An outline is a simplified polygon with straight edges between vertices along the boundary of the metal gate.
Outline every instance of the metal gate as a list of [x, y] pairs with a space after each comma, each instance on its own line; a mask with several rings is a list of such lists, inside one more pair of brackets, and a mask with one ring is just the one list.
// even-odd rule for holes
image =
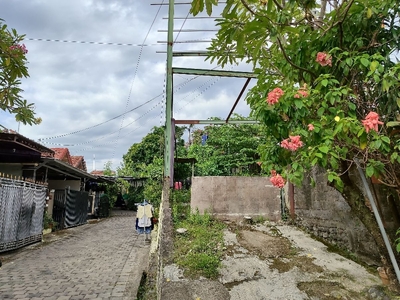
[[16, 249], [32, 243], [42, 241], [43, 217], [47, 186], [13, 179], [4, 178], [0, 178], [0, 252]]
[[67, 189], [61, 190], [55, 190], [54, 197], [53, 217], [54, 221], [58, 223], [57, 226], [58, 229], [62, 229], [76, 226], [88, 223], [87, 222], [88, 208], [89, 196], [89, 192], [78, 191]]

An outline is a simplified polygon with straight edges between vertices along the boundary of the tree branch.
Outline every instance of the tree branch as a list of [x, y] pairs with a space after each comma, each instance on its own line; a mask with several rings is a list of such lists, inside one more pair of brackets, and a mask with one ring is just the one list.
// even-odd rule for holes
[[297, 65], [293, 63], [289, 57], [287, 55], [279, 37], [277, 37], [277, 40], [279, 47], [281, 50], [286, 60], [289, 64], [295, 68], [303, 71], [308, 73], [314, 78], [316, 78], [316, 75], [311, 71], [307, 69]]
[[[342, 18], [333, 24], [328, 27], [323, 33], [322, 35], [323, 35], [329, 31], [331, 29], [339, 24], [343, 22], [347, 15], [349, 10], [352, 5], [354, 1], [355, 0], [350, 0], [348, 4], [344, 10]], [[343, 3], [344, 5], [344, 2]]]

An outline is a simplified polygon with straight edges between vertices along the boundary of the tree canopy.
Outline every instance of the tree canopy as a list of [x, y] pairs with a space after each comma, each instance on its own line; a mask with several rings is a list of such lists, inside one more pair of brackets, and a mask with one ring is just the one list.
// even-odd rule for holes
[[0, 109], [9, 113], [15, 115], [16, 121], [31, 125], [40, 123], [41, 119], [35, 117], [34, 107], [34, 103], [28, 103], [21, 95], [23, 91], [20, 87], [21, 83], [21, 78], [25, 78], [29, 76], [27, 68], [27, 62], [26, 55], [28, 51], [23, 43], [24, 35], [19, 35], [15, 29], [9, 30], [3, 20], [0, 18]]
[[[252, 88], [246, 98], [252, 110], [252, 115], [265, 125], [266, 143], [261, 146], [260, 156], [264, 170], [271, 173], [271, 180], [277, 187], [283, 187], [285, 179], [300, 184], [308, 170], [318, 165], [326, 170], [328, 181], [340, 191], [352, 209], [374, 237], [380, 250], [380, 254], [388, 260], [386, 250], [375, 220], [365, 202], [362, 192], [353, 175], [354, 163], [357, 158], [369, 177], [375, 176], [382, 183], [400, 192], [400, 127], [399, 107], [400, 103], [400, 65], [397, 59], [400, 43], [399, 13], [400, 7], [397, 0], [248, 0], [227, 0], [221, 16], [217, 21], [218, 31], [210, 46], [208, 59], [223, 65], [245, 61], [251, 65], [258, 76], [257, 84]], [[205, 9], [210, 16], [213, 5], [218, 5], [218, 0], [192, 0], [192, 11], [194, 15]]]
[[[274, 170], [296, 183], [300, 183], [305, 171], [317, 164], [329, 171], [328, 179], [339, 189], [343, 190], [343, 176], [352, 164], [354, 158], [359, 158], [366, 169], [367, 175], [379, 177], [385, 184], [399, 188], [398, 172], [400, 140], [396, 128], [399, 124], [399, 73], [400, 65], [393, 60], [399, 48], [398, 1], [362, 0], [325, 1], [281, 0], [262, 1], [248, 0], [228, 0], [221, 17], [216, 22], [220, 28], [210, 47], [210, 60], [216, 60], [223, 65], [231, 62], [236, 63], [244, 60], [253, 65], [258, 77], [258, 83], [247, 96], [253, 115], [266, 125], [266, 133], [269, 138], [262, 151], [263, 165], [268, 171]], [[191, 11], [195, 14], [206, 8], [210, 14], [210, 6], [219, 1], [203, 0], [193, 0]]]
[[[155, 179], [161, 181], [163, 172], [163, 160], [165, 144], [164, 127], [153, 127], [152, 131], [145, 136], [140, 143], [134, 143], [123, 157], [123, 166], [117, 171], [121, 175], [131, 176], [139, 178], [143, 177]], [[186, 157], [186, 151], [182, 137], [185, 128], [175, 126], [175, 139], [176, 153], [182, 157]], [[186, 166], [179, 165], [175, 167], [175, 173], [178, 178], [184, 178], [188, 176], [188, 167]]]
[[[214, 125], [206, 126], [203, 130], [199, 129], [193, 132], [193, 141], [188, 150], [188, 156], [197, 159], [195, 175], [200, 176], [204, 176], [255, 175], [260, 173], [260, 168], [257, 163], [260, 157], [257, 151], [258, 146], [262, 144], [265, 140], [262, 128], [259, 124], [243, 124], [239, 125], [231, 124], [225, 124], [223, 125]], [[247, 120], [250, 118], [245, 118], [235, 114], [231, 119], [234, 120]], [[216, 120], [221, 120], [215, 117], [209, 119]]]

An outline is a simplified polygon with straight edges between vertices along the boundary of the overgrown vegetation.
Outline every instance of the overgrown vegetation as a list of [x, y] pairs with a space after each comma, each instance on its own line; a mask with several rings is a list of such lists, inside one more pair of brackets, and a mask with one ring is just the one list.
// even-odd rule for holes
[[51, 216], [46, 212], [45, 211], [43, 218], [43, 228], [46, 229], [52, 229], [56, 227], [58, 223], [53, 220], [52, 216]]
[[204, 277], [212, 279], [217, 277], [223, 252], [223, 230], [225, 226], [223, 223], [215, 219], [208, 213], [200, 214], [199, 211], [194, 212], [190, 212], [190, 192], [185, 190], [172, 191], [171, 199], [173, 210], [174, 229], [183, 228], [187, 230], [185, 233], [176, 233], [174, 241], [174, 262], [183, 269], [185, 275], [191, 278]]
[[103, 194], [100, 198], [99, 209], [98, 213], [99, 217], [108, 217], [110, 214], [111, 205], [110, 198], [108, 195], [109, 194]]
[[[222, 125], [215, 125], [205, 126], [203, 130], [200, 129], [194, 130], [192, 139], [188, 148], [188, 157], [196, 158], [195, 173], [198, 176], [250, 176], [259, 175], [261, 170], [260, 165], [256, 163], [261, 159], [256, 149], [266, 141], [262, 126], [258, 124], [224, 124]], [[251, 119], [235, 114], [230, 120], [247, 121]], [[210, 120], [221, 120], [218, 118], [214, 117]]]

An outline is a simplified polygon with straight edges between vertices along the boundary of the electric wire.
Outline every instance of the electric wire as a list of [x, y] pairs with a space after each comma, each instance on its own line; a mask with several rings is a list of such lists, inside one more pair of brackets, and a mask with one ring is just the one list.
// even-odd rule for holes
[[143, 106], [161, 96], [161, 94], [157, 96], [156, 96], [149, 100], [123, 113], [112, 118], [97, 124], [87, 127], [83, 129], [78, 130], [68, 133], [60, 135], [49, 137], [43, 138], [39, 138], [38, 140], [39, 142], [43, 142], [46, 140], [54, 139], [63, 137], [79, 133], [92, 129], [107, 123], [118, 118], [127, 114]]
[[[135, 81], [140, 62], [144, 46], [141, 46], [140, 49], [136, 66], [132, 82], [127, 100], [125, 108], [126, 110], [129, 104], [130, 100], [130, 98], [132, 93], [133, 85]], [[143, 41], [143, 45], [146, 41], [160, 12], [161, 8], [161, 6], [160, 5], [156, 13]], [[114, 159], [119, 137], [119, 133], [117, 137], [118, 138], [116, 138], [112, 156]], [[123, 115], [120, 126], [120, 131], [122, 128], [125, 117]], [[165, 1], [164, 0], [161, 2], [163, 3]]]
[[[60, 143], [48, 142], [45, 140], [50, 138], [38, 139], [42, 142], [40, 143], [46, 144], [71, 147], [83, 145], [91, 143], [105, 138], [108, 137], [113, 134], [118, 132], [120, 130], [116, 130], [118, 131], [115, 131], [95, 139], [80, 143], [68, 143], [70, 144]], [[129, 126], [135, 122], [139, 120], [149, 113], [152, 110], [160, 104], [164, 105], [165, 99], [164, 97], [163, 100], [159, 102], [154, 106], [136, 119], [129, 123], [123, 126], [122, 129], [123, 129]], [[174, 90], [174, 92], [178, 92], [181, 89], [187, 84], [197, 78], [201, 76], [202, 75], [197, 75], [192, 78], [188, 79], [184, 82], [178, 85]], [[164, 82], [164, 89], [163, 93], [160, 94], [146, 102], [141, 105], [142, 106], [148, 103], [161, 96], [165, 97], [165, 79]], [[91, 126], [89, 129], [96, 127], [114, 119], [122, 115], [122, 114], [109, 120], [101, 123], [94, 126]], [[85, 130], [79, 130], [74, 132], [75, 133], [79, 133]], [[63, 135], [61, 136], [57, 136], [60, 137], [64, 137], [67, 135]], [[140, 128], [141, 126], [137, 127]]]
[[24, 38], [27, 40], [34, 41], [53, 42], [67, 43], [84, 44], [102, 45], [115, 46], [129, 46], [142, 47], [155, 46], [159, 45], [158, 43], [154, 44], [143, 44], [123, 43], [106, 42], [88, 41], [69, 40], [53, 39], [33, 38]]

